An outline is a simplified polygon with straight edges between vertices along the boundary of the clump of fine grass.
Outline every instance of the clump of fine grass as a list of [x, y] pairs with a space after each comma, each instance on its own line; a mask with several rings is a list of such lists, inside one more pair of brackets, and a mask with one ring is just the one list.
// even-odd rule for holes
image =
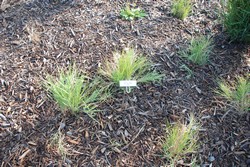
[[237, 109], [242, 112], [246, 111], [250, 111], [250, 84], [249, 80], [243, 77], [238, 77], [236, 82], [231, 84], [225, 81], [221, 81], [218, 83], [219, 87], [219, 90], [216, 91], [216, 93], [222, 96], [232, 103], [236, 108]]
[[136, 19], [142, 18], [146, 16], [147, 16], [144, 10], [143, 10], [139, 8], [132, 8], [128, 5], [127, 4], [126, 8], [122, 9], [120, 13], [120, 15], [122, 18], [126, 20], [131, 20], [129, 21]]
[[102, 81], [98, 78], [91, 81], [86, 75], [80, 74], [77, 69], [75, 65], [69, 67], [67, 71], [62, 70], [64, 69], [59, 70], [59, 75], [57, 78], [50, 75], [47, 76], [44, 82], [44, 86], [49, 92], [52, 97], [63, 111], [69, 110], [73, 113], [76, 113], [82, 111], [92, 116], [96, 110], [97, 104], [103, 100], [104, 100], [109, 96], [105, 89], [100, 87]]
[[174, 16], [182, 20], [183, 20], [188, 16], [192, 9], [191, 1], [189, 0], [173, 0], [172, 8], [172, 12]]
[[227, 32], [230, 36], [232, 40], [248, 42], [249, 44], [250, 40], [250, 1], [248, 0], [228, 0], [226, 8], [227, 8], [226, 12], [224, 14], [224, 24]]
[[171, 126], [168, 126], [166, 130], [167, 135], [166, 136], [165, 140], [163, 142], [163, 147], [164, 157], [170, 160], [170, 166], [176, 166], [178, 161], [186, 158], [187, 154], [195, 153], [197, 151], [198, 147], [197, 140], [198, 142], [198, 132], [199, 126], [193, 115], [191, 115], [189, 119], [189, 124], [183, 124], [179, 122]]
[[191, 42], [187, 50], [183, 52], [181, 52], [181, 56], [186, 58], [188, 60], [196, 64], [200, 65], [204, 65], [208, 63], [210, 54], [211, 53], [213, 48], [212, 41], [210, 38], [203, 36], [196, 38], [191, 40]]
[[68, 154], [68, 149], [65, 142], [64, 141], [65, 136], [64, 136], [60, 130], [58, 132], [53, 135], [52, 136], [50, 139], [49, 144], [48, 142], [49, 146], [48, 144], [49, 149], [54, 149], [57, 153], [58, 154], [64, 159], [66, 158], [66, 157], [69, 153]]
[[104, 66], [101, 67], [100, 71], [99, 71], [101, 75], [107, 78], [111, 83], [115, 84], [119, 84], [119, 81], [124, 80], [135, 80], [139, 83], [145, 83], [153, 81], [159, 81], [163, 76], [164, 75], [157, 73], [159, 72], [151, 71], [150, 69], [153, 65], [154, 64], [145, 57], [136, 53], [134, 49], [129, 48], [124, 50], [120, 53], [117, 52], [113, 54], [113, 60], [110, 61], [106, 60]]

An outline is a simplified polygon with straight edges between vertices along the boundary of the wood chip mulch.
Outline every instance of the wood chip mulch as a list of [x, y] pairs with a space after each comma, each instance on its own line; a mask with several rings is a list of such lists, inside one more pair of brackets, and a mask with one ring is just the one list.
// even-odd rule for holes
[[[173, 122], [186, 119], [190, 113], [194, 113], [197, 117], [202, 126], [200, 133], [200, 147], [197, 153], [197, 160], [201, 166], [250, 166], [250, 113], [240, 114], [227, 104], [225, 100], [217, 96], [213, 90], [217, 87], [216, 82], [218, 78], [232, 80], [238, 75], [244, 76], [250, 72], [250, 51], [249, 46], [238, 43], [230, 43], [219, 20], [219, 11], [223, 10], [219, 0], [209, 1], [196, 1], [191, 15], [183, 22], [171, 16], [171, 1], [138, 0], [137, 5], [144, 9], [148, 14], [146, 18], [130, 22], [121, 19], [118, 12], [126, 5], [126, 1], [116, 0], [31, 0], [29, 1], [15, 2], [8, 8], [0, 12], [0, 141], [0, 163], [2, 167], [19, 166], [151, 166], [164, 166], [169, 161], [163, 157], [161, 143], [165, 135], [166, 122]], [[49, 98], [41, 83], [46, 74], [56, 74], [57, 68], [66, 67], [71, 63], [75, 62], [79, 68], [88, 72], [91, 76], [95, 77], [98, 68], [102, 63], [104, 58], [111, 57], [114, 50], [120, 50], [129, 46], [135, 47], [139, 51], [150, 58], [157, 65], [153, 68], [166, 75], [161, 84], [154, 83], [143, 85], [129, 94], [118, 94], [100, 106], [101, 111], [95, 117], [98, 122], [90, 118], [83, 113], [76, 116], [61, 112], [54, 102]], [[178, 56], [178, 52], [187, 47], [190, 38], [200, 35], [209, 35], [213, 37], [215, 46], [208, 65], [201, 67], [195, 65]], [[61, 128], [68, 152], [67, 158], [62, 158], [55, 149], [49, 146], [49, 140]], [[179, 67], [184, 63], [194, 71], [194, 76], [188, 80], [187, 73]]]

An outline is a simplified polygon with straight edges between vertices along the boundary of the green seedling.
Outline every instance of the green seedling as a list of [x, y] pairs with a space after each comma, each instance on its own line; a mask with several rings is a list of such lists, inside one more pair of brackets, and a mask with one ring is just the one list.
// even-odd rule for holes
[[242, 77], [238, 77], [236, 82], [231, 84], [225, 81], [221, 81], [218, 83], [219, 87], [219, 90], [216, 90], [216, 93], [221, 96], [222, 96], [234, 105], [236, 108], [237, 109], [242, 112], [246, 111], [250, 111], [250, 83], [248, 79]]
[[207, 38], [209, 37], [202, 36], [191, 40], [191, 42], [187, 50], [183, 52], [181, 52], [181, 56], [184, 57], [188, 60], [196, 64], [200, 65], [204, 65], [208, 63], [210, 54], [211, 54], [213, 47], [211, 39]]
[[167, 134], [165, 139], [163, 142], [163, 147], [164, 157], [170, 160], [170, 166], [176, 166], [178, 161], [181, 159], [185, 159], [188, 153], [189, 154], [194, 153], [197, 151], [198, 147], [197, 140], [198, 142], [198, 135], [199, 125], [196, 121], [193, 115], [191, 115], [189, 119], [189, 124], [183, 124], [179, 122], [173, 125], [169, 125], [166, 130], [166, 134]]
[[55, 149], [58, 154], [64, 159], [65, 159], [68, 154], [69, 156], [68, 149], [66, 146], [66, 143], [64, 141], [65, 136], [60, 132], [60, 129], [58, 132], [53, 135], [50, 139], [49, 146], [50, 149]]
[[65, 72], [63, 70], [59, 70], [59, 75], [57, 79], [49, 74], [44, 82], [45, 87], [56, 102], [63, 111], [68, 110], [75, 113], [82, 111], [86, 113], [91, 116], [96, 111], [97, 104], [102, 101], [106, 99], [109, 95], [104, 88], [100, 87], [102, 83], [101, 79], [97, 78], [92, 80], [85, 75], [81, 75], [77, 70], [75, 65], [69, 67], [69, 70]]
[[173, 0], [172, 8], [172, 12], [174, 16], [182, 20], [183, 20], [188, 16], [192, 9], [191, 2], [190, 0]]
[[129, 48], [125, 50], [120, 53], [117, 52], [113, 54], [113, 60], [111, 61], [106, 60], [104, 64], [101, 68], [99, 72], [102, 76], [106, 77], [109, 82], [111, 82], [111, 85], [119, 85], [119, 81], [124, 80], [136, 80], [138, 84], [139, 83], [144, 83], [161, 80], [164, 75], [160, 74], [157, 72], [150, 70], [154, 64], [145, 57], [136, 53], [134, 49]]
[[139, 8], [130, 8], [129, 4], [128, 6], [127, 4], [126, 8], [122, 9], [120, 13], [120, 15], [123, 19], [131, 21], [132, 20], [142, 18], [146, 16], [147, 16], [144, 10], [143, 10]]
[[188, 79], [192, 77], [193, 77], [194, 73], [193, 75], [193, 71], [186, 65], [184, 64], [179, 67], [188, 73], [189, 74], [185, 77], [188, 78]]

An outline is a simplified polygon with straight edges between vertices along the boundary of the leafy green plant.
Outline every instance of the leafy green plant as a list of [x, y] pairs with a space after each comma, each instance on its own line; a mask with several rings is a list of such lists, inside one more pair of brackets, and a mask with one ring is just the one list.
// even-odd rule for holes
[[120, 13], [120, 15], [123, 19], [127, 20], [131, 20], [130, 21], [135, 19], [138, 18], [142, 18], [146, 16], [147, 16], [144, 10], [143, 10], [139, 8], [130, 8], [129, 4], [128, 6], [127, 4], [126, 8], [122, 9]]
[[191, 40], [191, 42], [187, 50], [183, 52], [181, 52], [181, 55], [186, 58], [190, 61], [196, 64], [200, 65], [204, 65], [208, 63], [210, 54], [213, 48], [212, 41], [208, 37], [202, 36]]
[[174, 16], [182, 20], [183, 20], [188, 16], [192, 9], [191, 1], [189, 0], [173, 0], [172, 8], [172, 12]]
[[107, 61], [106, 59], [104, 66], [101, 67], [100, 71], [99, 71], [101, 75], [106, 77], [111, 83], [112, 84], [119, 84], [119, 81], [124, 80], [137, 80], [138, 83], [144, 83], [154, 81], [158, 81], [164, 76], [154, 71], [150, 71], [151, 66], [153, 66], [153, 63], [151, 62], [145, 57], [137, 54], [134, 49], [129, 48], [125, 50], [120, 53], [117, 52], [113, 54], [113, 61]]
[[228, 0], [227, 5], [227, 9], [225, 13], [224, 14], [224, 24], [227, 32], [230, 36], [232, 40], [250, 42], [250, 1], [248, 0]]
[[222, 96], [228, 100], [233, 104], [234, 104], [236, 108], [240, 111], [250, 111], [250, 84], [249, 80], [243, 77], [238, 77], [236, 82], [231, 84], [225, 81], [221, 81], [218, 83], [219, 87], [219, 90], [216, 90], [216, 93]]
[[97, 104], [103, 100], [104, 100], [109, 96], [105, 89], [100, 87], [102, 83], [101, 79], [97, 78], [90, 82], [90, 78], [85, 75], [81, 75], [77, 70], [75, 65], [69, 67], [69, 70], [65, 72], [63, 70], [59, 70], [59, 76], [58, 78], [48, 75], [46, 80], [44, 81], [44, 85], [50, 93], [50, 94], [57, 103], [62, 110], [69, 110], [75, 113], [81, 111], [83, 111], [89, 115], [93, 115], [96, 110]]
[[195, 119], [193, 115], [191, 115], [189, 119], [189, 124], [183, 124], [179, 122], [171, 126], [169, 125], [166, 130], [167, 135], [166, 136], [165, 140], [163, 142], [163, 147], [164, 157], [165, 157], [169, 160], [171, 165], [169, 166], [176, 166], [177, 164], [176, 163], [181, 159], [185, 159], [186, 155], [188, 154], [196, 152], [198, 148], [198, 144], [197, 143], [198, 139], [198, 135], [199, 125]]

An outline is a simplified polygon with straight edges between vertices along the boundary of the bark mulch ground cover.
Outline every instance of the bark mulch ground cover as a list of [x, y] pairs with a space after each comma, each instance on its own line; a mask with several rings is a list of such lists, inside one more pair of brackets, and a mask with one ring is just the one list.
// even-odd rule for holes
[[[162, 155], [162, 148], [161, 143], [165, 135], [166, 121], [172, 122], [185, 119], [191, 113], [195, 114], [202, 126], [200, 130], [200, 147], [197, 153], [197, 158], [199, 166], [250, 166], [250, 113], [240, 114], [231, 107], [226, 105], [226, 101], [216, 95], [213, 90], [217, 88], [217, 79], [222, 78], [232, 80], [238, 75], [246, 75], [250, 70], [250, 46], [238, 43], [230, 43], [221, 23], [219, 12], [223, 10], [219, 0], [209, 1], [196, 1], [191, 15], [184, 21], [178, 20], [171, 15], [171, 0], [154, 1], [154, 0], [137, 1], [137, 5], [144, 9], [148, 15], [146, 18], [129, 22], [121, 19], [119, 15], [120, 10], [126, 6], [126, 1], [108, 0], [70, 0], [66, 1], [46, 0], [33, 0], [14, 4], [0, 13], [0, 149], [0, 163], [2, 167], [13, 166], [164, 166], [167, 161]], [[106, 57], [111, 57], [114, 50], [121, 50], [128, 46], [132, 46], [152, 60], [156, 64], [155, 68], [165, 76], [161, 83], [146, 84], [128, 94], [120, 93], [100, 106], [101, 111], [95, 117], [96, 121], [81, 113], [76, 116], [61, 112], [54, 102], [50, 99], [41, 84], [46, 74], [56, 74], [59, 67], [65, 67], [74, 62], [81, 68], [95, 77], [98, 68]], [[193, 64], [178, 56], [178, 52], [186, 47], [191, 37], [201, 35], [210, 35], [214, 41], [214, 47], [209, 64], [202, 67]], [[51, 137], [60, 129], [65, 136], [65, 143], [69, 154], [63, 159], [50, 144]], [[187, 78], [187, 73], [180, 68], [184, 63], [193, 70], [194, 74], [193, 78]]]

